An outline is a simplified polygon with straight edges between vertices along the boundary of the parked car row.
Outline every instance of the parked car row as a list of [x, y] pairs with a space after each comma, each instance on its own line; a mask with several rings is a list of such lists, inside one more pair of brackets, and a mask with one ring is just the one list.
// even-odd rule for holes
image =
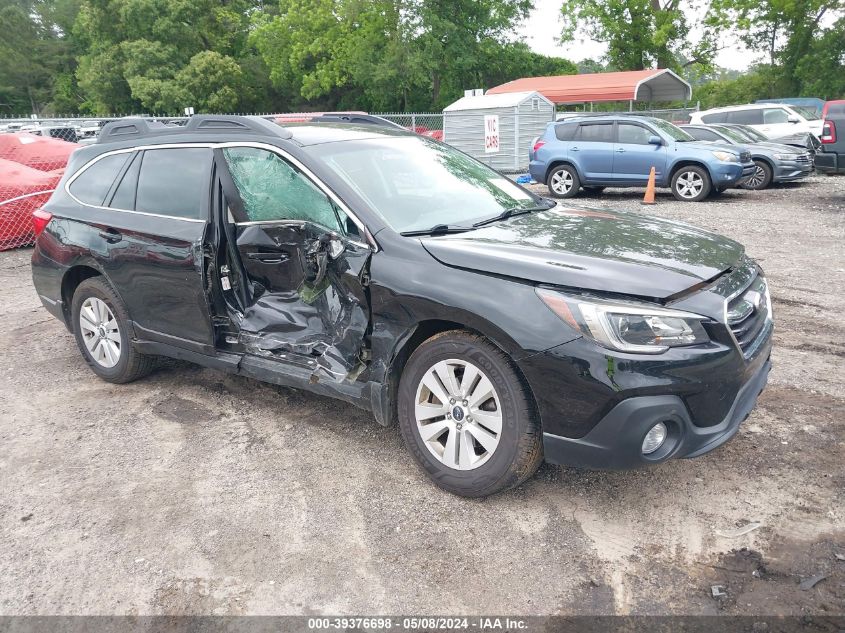
[[534, 180], [547, 184], [551, 196], [559, 198], [573, 197], [581, 188], [595, 194], [607, 187], [630, 187], [645, 186], [654, 168], [656, 186], [670, 188], [674, 196], [681, 201], [699, 201], [733, 187], [763, 189], [772, 183], [796, 180], [806, 177], [813, 171], [813, 155], [805, 148], [762, 140], [753, 128], [736, 125], [710, 125], [701, 123], [679, 126], [657, 118], [633, 115], [610, 115], [568, 118], [550, 123], [541, 137], [537, 138], [529, 152], [529, 171]]

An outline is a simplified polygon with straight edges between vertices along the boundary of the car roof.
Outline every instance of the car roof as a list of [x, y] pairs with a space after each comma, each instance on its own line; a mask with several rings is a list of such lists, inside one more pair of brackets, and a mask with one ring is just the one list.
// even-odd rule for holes
[[647, 115], [627, 114], [614, 114], [612, 115], [581, 115], [561, 120], [553, 121], [552, 124], [559, 124], [580, 123], [593, 121], [606, 122], [618, 121], [649, 122], [656, 120], [656, 118]]
[[725, 111], [731, 111], [739, 109], [764, 109], [776, 107], [781, 107], [785, 106], [790, 107], [792, 104], [776, 102], [772, 102], [768, 103], [763, 103], [747, 104], [728, 106], [717, 107], [692, 113], [700, 115], [710, 113]]
[[188, 142], [198, 140], [195, 135], [213, 134], [217, 137], [223, 136], [233, 138], [246, 135], [263, 137], [275, 140], [292, 141], [301, 146], [323, 143], [389, 136], [405, 136], [414, 134], [399, 128], [366, 124], [332, 123], [278, 124], [268, 118], [253, 116], [215, 115], [193, 115], [184, 126], [166, 125], [157, 121], [140, 118], [128, 118], [112, 121], [104, 125], [98, 137], [97, 145], [153, 140], [157, 141]]

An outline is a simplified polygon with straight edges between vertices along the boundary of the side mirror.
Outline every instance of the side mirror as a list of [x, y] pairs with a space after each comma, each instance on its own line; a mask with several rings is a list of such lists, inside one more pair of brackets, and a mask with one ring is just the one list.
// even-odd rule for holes
[[663, 144], [662, 138], [656, 135], [653, 135], [649, 137], [648, 142], [649, 144], [659, 146]]
[[791, 123], [796, 124], [794, 123], [799, 123], [801, 119], [798, 116], [794, 115], [789, 115], [787, 119], [788, 122]]

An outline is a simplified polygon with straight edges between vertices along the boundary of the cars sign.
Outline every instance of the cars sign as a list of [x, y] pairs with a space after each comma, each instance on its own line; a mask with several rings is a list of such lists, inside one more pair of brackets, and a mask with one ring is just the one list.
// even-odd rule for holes
[[495, 153], [499, 151], [499, 119], [498, 115], [485, 115], [484, 119], [485, 131], [485, 153]]

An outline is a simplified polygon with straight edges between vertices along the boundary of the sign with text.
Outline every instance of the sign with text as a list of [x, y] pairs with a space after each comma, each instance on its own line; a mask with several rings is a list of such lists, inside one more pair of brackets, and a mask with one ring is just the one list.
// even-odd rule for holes
[[484, 115], [485, 136], [484, 140], [485, 144], [485, 153], [493, 153], [498, 152], [500, 148], [499, 125], [499, 119], [498, 115]]

